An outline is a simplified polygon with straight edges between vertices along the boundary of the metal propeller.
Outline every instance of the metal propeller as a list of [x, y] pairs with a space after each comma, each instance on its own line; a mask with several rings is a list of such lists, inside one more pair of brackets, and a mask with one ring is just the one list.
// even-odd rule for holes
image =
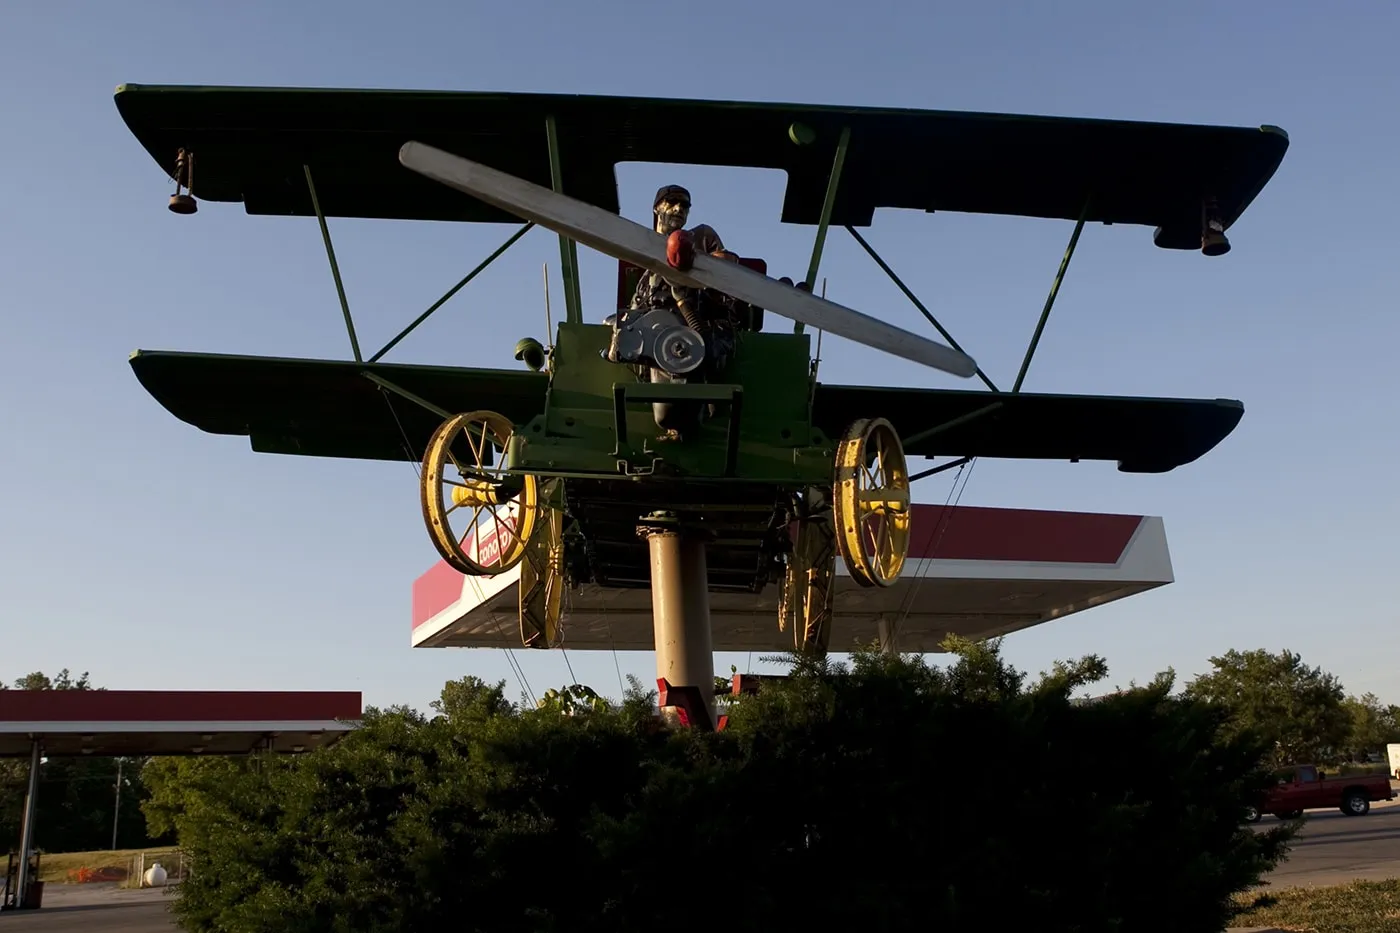
[[967, 354], [758, 273], [739, 264], [698, 253], [691, 269], [682, 273], [666, 261], [666, 238], [653, 230], [605, 210], [481, 164], [419, 142], [408, 142], [400, 148], [400, 162], [410, 170], [616, 258], [636, 265], [684, 286], [713, 289], [771, 312], [876, 349], [964, 378], [974, 376], [978, 364]]

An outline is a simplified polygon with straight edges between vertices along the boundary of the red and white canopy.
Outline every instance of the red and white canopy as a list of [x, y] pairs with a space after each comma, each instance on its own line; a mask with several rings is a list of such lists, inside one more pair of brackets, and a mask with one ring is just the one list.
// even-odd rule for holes
[[296, 753], [328, 744], [355, 728], [361, 718], [362, 697], [359, 692], [242, 691], [0, 690], [0, 757], [29, 756], [36, 738], [47, 756], [134, 756], [203, 754], [216, 755], [241, 754], [260, 749]]
[[[838, 557], [835, 612], [829, 650], [840, 653], [877, 640], [903, 651], [934, 652], [947, 633], [983, 638], [1012, 632], [1173, 582], [1172, 568], [1162, 519], [1146, 516], [928, 505], [915, 505], [912, 540], [902, 578], [889, 588], [861, 588], [851, 580]], [[413, 582], [411, 643], [415, 647], [519, 647], [518, 568], [494, 577], [465, 577], [441, 561]], [[575, 649], [654, 650], [651, 597], [647, 589], [607, 589], [589, 585], [566, 594], [562, 626], [565, 646]], [[777, 619], [778, 586], [772, 584], [759, 594], [711, 593], [713, 644], [716, 651], [784, 650], [792, 645], [792, 633], [779, 631]]]

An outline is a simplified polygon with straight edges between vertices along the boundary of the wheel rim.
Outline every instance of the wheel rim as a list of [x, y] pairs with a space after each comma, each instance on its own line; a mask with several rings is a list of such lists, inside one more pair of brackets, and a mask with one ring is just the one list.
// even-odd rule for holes
[[815, 514], [808, 514], [796, 522], [792, 551], [789, 555], [779, 599], [779, 626], [782, 631], [791, 625], [795, 650], [801, 653], [825, 655], [829, 641], [836, 554], [835, 534], [829, 506], [824, 506]]
[[435, 547], [448, 564], [466, 575], [492, 576], [510, 569], [520, 562], [533, 533], [539, 508], [537, 479], [532, 475], [513, 476], [504, 469], [504, 452], [514, 429], [508, 418], [493, 412], [479, 411], [452, 416], [441, 424], [430, 440], [424, 456], [420, 488], [425, 523]]
[[888, 421], [879, 418], [861, 420], [852, 424], [838, 447], [836, 469], [836, 500], [839, 550], [853, 579], [862, 586], [888, 586], [900, 577], [908, 550], [911, 512], [908, 474], [903, 450], [898, 435]]
[[[559, 627], [565, 586], [563, 524], [563, 511], [556, 506], [547, 505], [537, 531], [527, 542], [524, 560], [521, 564], [519, 587], [519, 618], [522, 643], [526, 648], [552, 648], [560, 643]], [[546, 501], [554, 498], [547, 494]]]

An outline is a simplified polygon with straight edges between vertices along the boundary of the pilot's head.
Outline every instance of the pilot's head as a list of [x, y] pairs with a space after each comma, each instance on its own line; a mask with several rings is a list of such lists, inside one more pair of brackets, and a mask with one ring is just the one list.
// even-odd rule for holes
[[654, 229], [659, 233], [667, 235], [676, 230], [683, 229], [687, 220], [691, 202], [689, 191], [680, 185], [668, 185], [659, 189], [654, 200], [653, 209]]

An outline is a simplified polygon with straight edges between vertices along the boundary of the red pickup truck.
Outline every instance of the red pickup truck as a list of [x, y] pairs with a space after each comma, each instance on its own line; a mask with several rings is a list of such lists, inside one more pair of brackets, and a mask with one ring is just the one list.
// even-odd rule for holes
[[1285, 820], [1296, 819], [1307, 809], [1338, 807], [1346, 816], [1359, 816], [1369, 813], [1371, 802], [1394, 799], [1397, 795], [1391, 786], [1389, 776], [1384, 774], [1329, 777], [1313, 765], [1295, 765], [1276, 772], [1277, 784], [1268, 791], [1262, 803], [1248, 807], [1246, 817], [1250, 822], [1258, 821], [1265, 812]]

